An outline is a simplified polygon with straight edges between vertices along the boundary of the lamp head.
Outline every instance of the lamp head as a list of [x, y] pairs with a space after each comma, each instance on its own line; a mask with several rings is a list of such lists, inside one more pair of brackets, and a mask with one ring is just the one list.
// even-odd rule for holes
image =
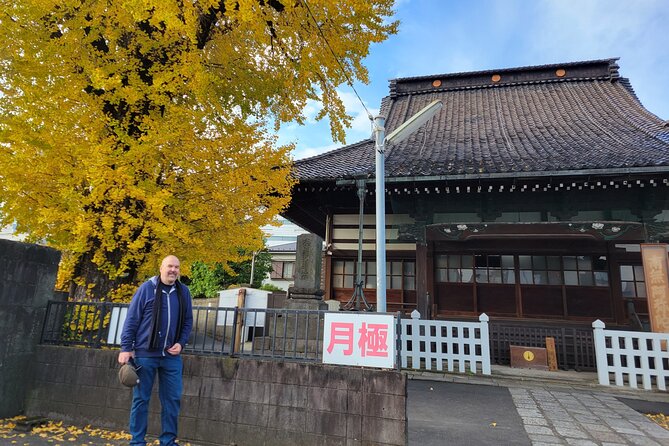
[[435, 100], [419, 111], [388, 135], [385, 139], [385, 143], [389, 144], [392, 143], [398, 143], [407, 138], [438, 112], [443, 107], [443, 103], [439, 100]]

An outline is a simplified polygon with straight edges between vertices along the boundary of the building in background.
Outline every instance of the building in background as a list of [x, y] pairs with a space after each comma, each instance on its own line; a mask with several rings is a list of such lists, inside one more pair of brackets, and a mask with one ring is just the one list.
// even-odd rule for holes
[[286, 291], [293, 284], [294, 278], [294, 271], [296, 256], [296, 242], [283, 243], [285, 244], [275, 245], [268, 248], [272, 261], [272, 269], [267, 277], [262, 284], [271, 284], [280, 288]]
[[280, 216], [277, 220], [281, 224], [278, 226], [265, 226], [261, 229], [266, 233], [266, 245], [272, 258], [272, 269], [268, 276], [263, 280], [263, 284], [271, 284], [285, 290], [292, 285], [294, 278], [294, 269], [296, 254], [296, 244], [297, 236], [308, 232], [291, 222]]
[[[587, 327], [597, 318], [615, 326], [642, 326], [648, 316], [644, 271], [639, 244], [669, 241], [669, 124], [644, 109], [627, 79], [621, 77], [615, 58], [560, 64], [396, 79], [391, 81], [389, 94], [380, 105], [387, 135], [432, 101], [441, 99], [444, 108], [405, 141], [386, 147], [386, 184], [387, 310], [409, 313], [416, 307], [424, 318], [472, 319], [485, 312], [493, 322], [505, 321], [526, 326]], [[283, 215], [326, 240], [325, 299], [349, 300], [355, 284], [358, 230], [358, 179], [364, 179], [363, 284], [367, 301], [375, 302], [375, 161], [373, 138], [295, 162], [296, 183], [290, 206]]]

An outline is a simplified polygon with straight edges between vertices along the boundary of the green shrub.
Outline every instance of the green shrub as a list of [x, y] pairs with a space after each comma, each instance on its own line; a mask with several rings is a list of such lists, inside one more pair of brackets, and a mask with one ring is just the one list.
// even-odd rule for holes
[[273, 292], [282, 292], [286, 291], [276, 285], [269, 283], [265, 283], [267, 284], [263, 284], [259, 289], [261, 290]]

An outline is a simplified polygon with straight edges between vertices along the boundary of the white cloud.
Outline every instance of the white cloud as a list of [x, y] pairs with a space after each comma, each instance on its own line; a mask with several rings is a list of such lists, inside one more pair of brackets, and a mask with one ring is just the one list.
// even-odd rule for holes
[[[293, 154], [295, 159], [299, 159], [314, 156], [343, 146], [342, 144], [333, 142], [329, 127], [329, 120], [326, 118], [319, 122], [315, 120], [315, 116], [323, 108], [320, 102], [309, 100], [304, 110], [306, 119], [304, 125], [292, 123], [282, 126], [279, 132], [279, 144], [295, 143], [297, 147]], [[352, 118], [351, 127], [345, 130], [347, 143], [354, 143], [371, 137], [372, 133], [370, 121], [367, 112], [353, 91], [349, 89], [338, 89], [337, 93], [341, 99], [347, 112]], [[365, 102], [365, 106], [374, 117], [379, 113], [378, 107], [372, 107]]]
[[341, 147], [341, 144], [332, 144], [315, 147], [308, 147], [300, 148], [296, 149], [293, 155], [295, 159], [301, 159], [310, 157], [318, 155], [335, 149]]
[[[537, 34], [535, 47], [538, 51], [561, 54], [568, 48], [573, 51], [598, 54], [601, 59], [605, 53], [616, 49], [626, 51], [636, 42], [640, 43], [651, 36], [647, 35], [652, 30], [654, 21], [658, 20], [663, 11], [667, 13], [667, 0], [628, 0], [620, 2], [612, 2], [608, 0], [581, 0], [555, 1], [545, 2], [543, 10], [539, 10], [533, 28], [543, 31]], [[638, 45], [633, 49], [642, 51], [654, 47], [654, 45]]]
[[348, 114], [352, 116], [351, 128], [347, 130], [347, 142], [355, 142], [362, 139], [369, 138], [372, 132], [370, 120], [367, 111], [374, 117], [379, 114], [379, 108], [370, 107], [369, 103], [365, 103], [367, 110], [365, 109], [360, 101], [353, 91], [347, 91], [337, 90], [338, 94], [342, 101]]
[[395, 9], [396, 9], [402, 6], [407, 5], [412, 1], [410, 0], [395, 0], [394, 5]]
[[531, 52], [536, 57], [549, 58], [552, 62], [620, 57], [621, 75], [630, 78], [632, 84], [644, 106], [664, 119], [669, 118], [669, 109], [665, 89], [658, 90], [665, 82], [665, 75], [669, 58], [669, 34], [666, 30], [669, 22], [669, 3], [665, 0], [629, 0], [618, 2], [599, 0], [579, 0], [559, 1], [555, 0], [545, 4], [533, 22], [536, 38]]
[[317, 114], [321, 111], [323, 107], [321, 102], [312, 100], [313, 99], [308, 99], [306, 104], [303, 110], [303, 113], [306, 119], [304, 120], [308, 123], [313, 124], [317, 122], [316, 119]]

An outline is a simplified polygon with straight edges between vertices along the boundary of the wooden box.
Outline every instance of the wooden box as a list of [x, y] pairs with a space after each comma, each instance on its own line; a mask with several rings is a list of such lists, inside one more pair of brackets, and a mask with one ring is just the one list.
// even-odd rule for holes
[[541, 370], [549, 370], [547, 360], [547, 348], [518, 346], [512, 345], [510, 347], [511, 367], [520, 368], [525, 368]]

